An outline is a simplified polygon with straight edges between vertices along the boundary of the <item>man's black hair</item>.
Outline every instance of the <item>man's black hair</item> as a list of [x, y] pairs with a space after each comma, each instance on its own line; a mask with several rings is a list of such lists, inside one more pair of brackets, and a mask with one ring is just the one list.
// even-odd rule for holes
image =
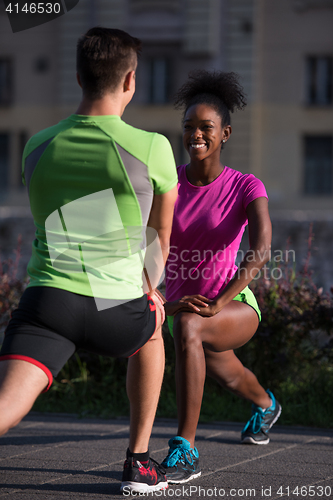
[[137, 59], [141, 51], [141, 41], [122, 30], [99, 27], [93, 27], [78, 40], [77, 49], [77, 69], [81, 82], [84, 94], [91, 99], [99, 99], [104, 96], [106, 92], [111, 92], [117, 89], [126, 73], [136, 69]]

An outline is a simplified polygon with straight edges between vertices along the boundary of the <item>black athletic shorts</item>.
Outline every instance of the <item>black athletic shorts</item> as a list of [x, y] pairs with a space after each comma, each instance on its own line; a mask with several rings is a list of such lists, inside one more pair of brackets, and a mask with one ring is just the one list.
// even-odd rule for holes
[[59, 372], [66, 362], [77, 349], [81, 348], [102, 355], [114, 357], [129, 357], [134, 354], [148, 341], [155, 331], [156, 323], [156, 306], [148, 295], [102, 310], [98, 310], [94, 298], [69, 292], [61, 289], [46, 287], [29, 287], [24, 292], [17, 309], [13, 311], [11, 319], [6, 329], [4, 340], [0, 354], [0, 361], [6, 359], [21, 359], [32, 363], [40, 367], [47, 375], [49, 379], [48, 389]]

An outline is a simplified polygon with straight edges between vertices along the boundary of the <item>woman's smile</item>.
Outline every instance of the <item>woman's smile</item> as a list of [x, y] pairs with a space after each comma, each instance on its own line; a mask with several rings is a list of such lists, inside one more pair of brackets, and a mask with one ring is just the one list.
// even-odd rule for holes
[[215, 153], [219, 157], [220, 153], [223, 133], [223, 130], [220, 115], [211, 106], [204, 104], [197, 104], [192, 106], [188, 109], [184, 118], [183, 137], [184, 145], [190, 156], [192, 155], [197, 158], [204, 159], [205, 157], [209, 157]]

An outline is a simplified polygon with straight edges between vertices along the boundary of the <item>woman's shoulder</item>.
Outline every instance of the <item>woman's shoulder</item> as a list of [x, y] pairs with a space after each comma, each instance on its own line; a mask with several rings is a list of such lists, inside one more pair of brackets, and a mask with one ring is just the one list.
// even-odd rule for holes
[[251, 179], [256, 179], [256, 177], [251, 173], [244, 173], [240, 171], [233, 169], [227, 166], [225, 166], [225, 170], [228, 176], [231, 177], [242, 180]]
[[263, 182], [253, 174], [251, 173], [243, 173], [239, 171], [232, 169], [229, 167], [225, 167], [227, 176], [229, 179], [235, 182], [240, 185], [245, 186], [249, 184], [254, 184], [263, 185]]

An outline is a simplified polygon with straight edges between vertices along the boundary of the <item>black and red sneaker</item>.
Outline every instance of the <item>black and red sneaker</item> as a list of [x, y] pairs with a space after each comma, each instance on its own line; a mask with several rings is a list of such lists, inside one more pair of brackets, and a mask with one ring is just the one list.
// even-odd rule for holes
[[165, 474], [165, 470], [153, 459], [149, 458], [148, 462], [143, 464], [134, 458], [127, 458], [124, 463], [124, 467], [120, 492], [126, 495], [133, 493], [131, 492], [140, 493], [146, 493], [146, 492], [162, 490], [169, 488]]

